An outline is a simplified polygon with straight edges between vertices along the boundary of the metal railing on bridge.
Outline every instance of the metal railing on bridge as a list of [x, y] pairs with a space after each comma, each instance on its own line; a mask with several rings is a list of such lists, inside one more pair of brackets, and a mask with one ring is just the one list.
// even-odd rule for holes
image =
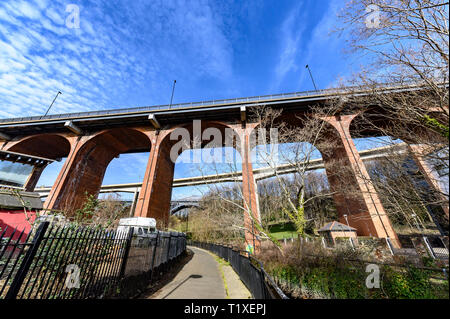
[[[83, 117], [104, 116], [128, 113], [140, 113], [162, 111], [169, 111], [175, 109], [185, 109], [216, 106], [251, 103], [266, 102], [273, 100], [278, 100], [300, 98], [311, 98], [312, 96], [323, 97], [328, 97], [348, 93], [356, 93], [361, 94], [369, 89], [358, 86], [353, 86], [344, 88], [333, 88], [285, 93], [236, 98], [203, 101], [161, 105], [126, 108], [121, 108], [106, 110], [71, 113], [58, 114], [42, 116], [35, 116], [0, 119], [0, 124], [12, 122], [19, 122], [44, 120], [50, 120], [71, 119]], [[423, 84], [412, 82], [410, 83], [402, 83], [394, 84], [380, 88], [386, 91], [393, 91], [416, 90], [422, 88]]]
[[122, 108], [107, 110], [81, 112], [73, 113], [55, 114], [53, 115], [39, 116], [21, 117], [5, 119], [0, 119], [0, 123], [12, 122], [31, 121], [46, 119], [51, 120], [85, 117], [111, 115], [125, 113], [153, 112], [157, 111], [187, 108], [193, 108], [213, 106], [231, 104], [256, 102], [277, 99], [283, 99], [316, 95], [322, 95], [336, 93], [340, 91], [337, 89], [321, 89], [323, 90], [301, 91], [303, 92], [283, 93], [248, 97], [224, 99], [190, 102], [167, 105], [146, 106], [140, 107]]

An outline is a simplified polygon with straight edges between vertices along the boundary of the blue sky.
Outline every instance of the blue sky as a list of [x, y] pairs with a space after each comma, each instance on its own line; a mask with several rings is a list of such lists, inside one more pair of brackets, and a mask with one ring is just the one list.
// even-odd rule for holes
[[[173, 103], [270, 94], [274, 93], [311, 90], [313, 86], [304, 65], [309, 64], [318, 88], [333, 87], [359, 69], [362, 62], [358, 57], [345, 55], [345, 35], [329, 34], [337, 24], [336, 14], [344, 4], [344, 0], [276, 1], [249, 0], [245, 1], [144, 1], [106, 0], [86, 1], [36, 0], [32, 1], [2, 0], [0, 4], [0, 118], [44, 114], [58, 90], [62, 91], [50, 113], [60, 113], [162, 104], [169, 104], [173, 80], [178, 80]], [[111, 163], [107, 170], [104, 184], [142, 181], [148, 153], [123, 155]], [[80, 8], [80, 29], [68, 29], [65, 22], [69, 15], [65, 7], [74, 3]], [[62, 163], [55, 163], [47, 168], [38, 184], [44, 185], [52, 184]], [[195, 175], [189, 164], [176, 164], [175, 178]], [[182, 194], [184, 190], [174, 190], [175, 197]]]

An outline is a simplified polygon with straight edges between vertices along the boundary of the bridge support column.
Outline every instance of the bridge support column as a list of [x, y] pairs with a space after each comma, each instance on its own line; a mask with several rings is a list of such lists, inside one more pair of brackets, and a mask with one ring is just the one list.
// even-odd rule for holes
[[129, 216], [131, 217], [134, 216], [137, 202], [138, 200], [139, 192], [137, 188], [136, 188], [135, 192], [134, 192], [132, 204], [130, 210]]
[[163, 143], [165, 135], [169, 134], [169, 131], [162, 131], [158, 134], [153, 131], [151, 137], [152, 145], [142, 186], [138, 198], [134, 215], [138, 217], [151, 217], [156, 219], [159, 224], [157, 228], [167, 228], [169, 221], [170, 203], [171, 199], [174, 168], [175, 163], [170, 159], [170, 148], [167, 143]]
[[64, 191], [64, 187], [68, 178], [68, 174], [71, 169], [70, 168], [74, 166], [74, 159], [76, 154], [80, 147], [80, 138], [76, 137], [70, 137], [68, 139], [70, 143], [70, 151], [59, 173], [57, 178], [50, 191], [43, 205], [44, 210], [47, 211], [62, 209], [64, 209], [60, 207], [60, 200]]
[[138, 127], [134, 128], [115, 128], [79, 137], [76, 136], [67, 138], [71, 146], [69, 154], [55, 183], [44, 205], [44, 209], [64, 210], [66, 214], [70, 216], [83, 206], [86, 201], [86, 195], [97, 197], [100, 190], [104, 175], [110, 162], [119, 155], [128, 151], [135, 149], [143, 150], [152, 148], [149, 137], [149, 129], [144, 127]]
[[438, 179], [435, 175], [424, 157], [427, 152], [426, 145], [409, 144], [408, 147], [413, 157], [416, 164], [423, 175], [428, 184], [436, 191], [438, 199], [442, 200], [442, 204], [441, 206], [444, 212], [447, 222], [449, 219], [449, 205], [448, 198], [445, 198], [444, 191], [441, 186]]
[[43, 171], [46, 167], [48, 165], [43, 165], [41, 166], [36, 166], [34, 167], [32, 172], [28, 178], [24, 185], [24, 190], [29, 192], [33, 192], [40, 177]]
[[256, 182], [254, 177], [252, 165], [251, 152], [250, 136], [256, 125], [248, 124], [244, 124], [244, 127], [235, 128], [239, 135], [240, 139], [240, 150], [242, 161], [242, 187], [244, 207], [245, 207], [244, 214], [245, 239], [248, 248], [253, 249], [255, 253], [259, 253], [261, 242], [259, 236], [259, 232], [258, 227], [261, 223]]
[[333, 193], [335, 204], [338, 211], [340, 222], [351, 226], [357, 229], [358, 236], [373, 236], [383, 238], [389, 238], [395, 247], [401, 247], [398, 238], [386, 213], [383, 207], [376, 191], [371, 181], [370, 177], [350, 135], [350, 123], [356, 115], [345, 115], [343, 116], [335, 116], [322, 118], [327, 122], [333, 126], [335, 130], [328, 137], [332, 146], [332, 151], [328, 152], [322, 152], [322, 154], [330, 187]]
[[110, 162], [117, 154], [116, 150], [99, 145], [92, 144], [86, 147], [86, 143], [90, 138], [86, 136], [71, 142], [71, 150], [44, 204], [44, 210], [61, 210], [70, 216], [78, 209], [82, 207], [86, 200], [86, 193], [90, 195], [97, 195], [100, 189], [103, 178], [107, 167]]

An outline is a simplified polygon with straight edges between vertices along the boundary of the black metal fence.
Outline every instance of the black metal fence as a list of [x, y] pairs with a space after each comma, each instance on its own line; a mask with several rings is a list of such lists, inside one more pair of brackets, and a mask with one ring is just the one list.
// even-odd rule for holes
[[[184, 234], [163, 232], [147, 237], [133, 236], [133, 229], [121, 232], [90, 227], [78, 227], [71, 225], [53, 225], [48, 222], [43, 222], [26, 236], [24, 231], [20, 232], [16, 229], [6, 238], [7, 228], [0, 233], [0, 299], [65, 299], [106, 298], [116, 294], [122, 280], [134, 272], [150, 271], [161, 265], [165, 265], [177, 257], [185, 250], [186, 242]], [[143, 254], [150, 263], [136, 263], [139, 254]], [[143, 241], [147, 241], [147, 245], [143, 245]]]
[[254, 299], [290, 299], [277, 286], [271, 276], [266, 273], [261, 262], [251, 256], [246, 252], [241, 251], [229, 246], [220, 245], [211, 243], [195, 242], [191, 241], [190, 245], [205, 249], [210, 251], [229, 262], [234, 270], [249, 290]]
[[184, 233], [172, 232], [160, 232], [150, 234], [144, 237], [134, 237], [131, 246], [129, 253], [125, 270], [125, 276], [138, 276], [142, 274], [148, 273], [157, 268], [166, 265], [181, 255], [186, 249], [186, 238]]

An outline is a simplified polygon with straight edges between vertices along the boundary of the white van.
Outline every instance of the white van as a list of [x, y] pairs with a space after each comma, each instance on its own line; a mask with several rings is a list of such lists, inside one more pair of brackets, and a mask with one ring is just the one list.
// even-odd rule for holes
[[129, 218], [123, 218], [119, 220], [119, 224], [117, 230], [119, 232], [123, 232], [128, 231], [132, 226], [134, 236], [141, 236], [145, 237], [156, 232], [156, 221], [154, 218], [138, 217], [133, 217]]

